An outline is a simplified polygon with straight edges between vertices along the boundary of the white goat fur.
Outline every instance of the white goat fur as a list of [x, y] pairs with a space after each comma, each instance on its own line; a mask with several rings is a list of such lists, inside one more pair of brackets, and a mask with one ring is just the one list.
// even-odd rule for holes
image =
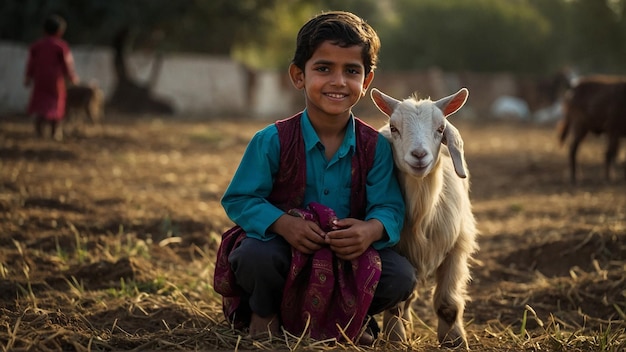
[[[403, 191], [406, 204], [405, 223], [397, 249], [414, 265], [421, 285], [434, 276], [436, 283], [433, 296], [433, 305], [438, 317], [438, 339], [443, 347], [468, 347], [463, 324], [463, 314], [467, 297], [466, 287], [470, 277], [468, 261], [478, 247], [475, 240], [477, 231], [469, 197], [469, 178], [463, 152], [463, 142], [457, 129], [446, 119], [465, 104], [469, 92], [464, 88], [454, 94], [436, 101], [414, 97], [399, 101], [373, 88], [371, 95], [378, 108], [389, 117], [389, 123], [379, 130], [392, 145], [394, 158], [398, 171], [398, 178]], [[385, 313], [384, 331], [391, 340], [406, 341], [406, 330], [411, 324], [410, 299], [402, 305]]]

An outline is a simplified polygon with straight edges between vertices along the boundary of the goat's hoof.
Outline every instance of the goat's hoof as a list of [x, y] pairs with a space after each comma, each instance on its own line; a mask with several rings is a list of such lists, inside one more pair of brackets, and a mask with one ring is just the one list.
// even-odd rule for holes
[[[392, 328], [385, 332], [386, 337], [389, 342], [403, 343], [406, 343], [408, 340], [406, 330], [403, 325], [396, 325], [391, 327]], [[397, 322], [397, 324], [402, 324], [402, 322]]]
[[369, 346], [371, 347], [374, 343], [375, 339], [372, 335], [367, 332], [365, 332], [359, 337], [358, 341], [358, 345], [361, 346]]
[[393, 333], [389, 335], [388, 336], [388, 340], [389, 342], [398, 343], [407, 343], [408, 339], [407, 339], [406, 335], [393, 334]]
[[440, 347], [451, 349], [458, 349], [462, 348], [467, 350], [468, 349], [467, 344], [462, 338], [458, 338], [455, 340], [444, 341], [440, 343]]
[[452, 328], [444, 335], [440, 335], [439, 338], [440, 346], [443, 347], [453, 349], [463, 348], [467, 350], [468, 346], [466, 339], [463, 333], [456, 328]]

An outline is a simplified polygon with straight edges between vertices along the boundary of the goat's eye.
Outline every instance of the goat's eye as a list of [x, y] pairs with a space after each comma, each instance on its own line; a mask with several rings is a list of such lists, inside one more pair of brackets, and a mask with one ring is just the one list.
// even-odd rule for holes
[[398, 129], [393, 125], [390, 125], [390, 131], [393, 133], [398, 133]]
[[437, 130], [437, 132], [441, 134], [443, 133], [445, 129], [445, 125], [442, 124]]

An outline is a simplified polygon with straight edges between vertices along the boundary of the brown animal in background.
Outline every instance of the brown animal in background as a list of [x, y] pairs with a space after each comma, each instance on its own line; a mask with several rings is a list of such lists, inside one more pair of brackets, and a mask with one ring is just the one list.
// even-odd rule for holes
[[589, 76], [581, 79], [569, 90], [564, 100], [564, 117], [560, 124], [560, 141], [562, 145], [570, 132], [572, 135], [569, 148], [570, 175], [572, 183], [576, 183], [577, 174], [576, 165], [576, 156], [578, 148], [581, 142], [590, 131], [596, 134], [606, 134], [608, 138], [608, 143], [605, 156], [605, 178], [610, 181], [612, 167], [618, 154], [619, 142], [620, 137], [626, 136], [626, 77], [600, 76]]
[[89, 122], [95, 125], [100, 123], [104, 113], [104, 93], [98, 86], [94, 84], [88, 85], [75, 85], [67, 87], [66, 114], [66, 121], [71, 123], [82, 124], [84, 121], [85, 114], [89, 120]]

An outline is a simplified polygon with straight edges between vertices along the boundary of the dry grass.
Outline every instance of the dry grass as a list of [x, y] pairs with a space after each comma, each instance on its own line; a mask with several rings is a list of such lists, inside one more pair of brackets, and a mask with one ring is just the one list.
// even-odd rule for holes
[[[84, 136], [67, 138], [63, 143], [33, 138], [30, 121], [14, 117], [0, 120], [0, 348], [4, 351], [25, 350], [200, 350], [367, 351], [371, 350], [438, 351], [434, 319], [429, 302], [429, 287], [420, 288], [422, 299], [415, 304], [414, 334], [407, 345], [392, 345], [379, 338], [371, 348], [286, 334], [258, 341], [250, 340], [223, 320], [220, 298], [212, 289], [213, 260], [221, 233], [231, 225], [218, 202], [252, 133], [267, 123], [262, 121], [187, 121], [111, 118], [103, 130], [88, 127]], [[558, 147], [552, 128], [511, 123], [484, 123], [459, 123], [473, 180], [472, 196], [481, 233], [481, 250], [475, 260], [466, 317], [470, 348], [474, 351], [624, 351], [626, 346], [626, 181], [601, 182], [602, 139], [591, 139], [583, 145], [580, 155], [584, 177], [580, 187], [567, 185], [565, 150]], [[382, 119], [370, 119], [371, 124], [381, 125]]]

